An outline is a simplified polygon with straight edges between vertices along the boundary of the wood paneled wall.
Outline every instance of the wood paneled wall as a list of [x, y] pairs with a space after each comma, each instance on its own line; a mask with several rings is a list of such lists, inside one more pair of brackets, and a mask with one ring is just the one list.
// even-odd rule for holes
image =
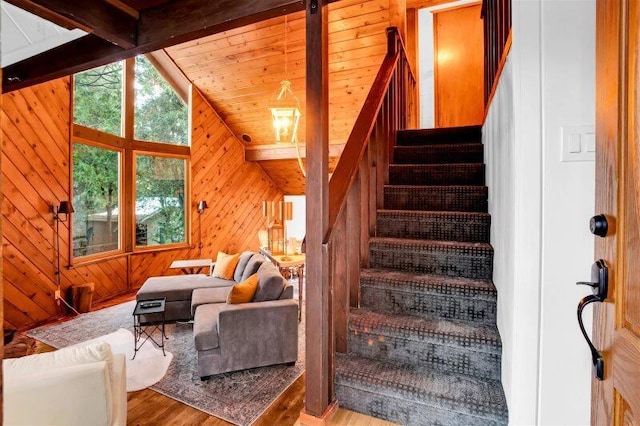
[[[2, 132], [2, 255], [3, 259], [4, 327], [23, 329], [57, 317], [60, 313], [54, 300], [55, 282], [55, 231], [51, 206], [69, 198], [70, 124], [70, 81], [66, 78], [3, 95], [0, 125]], [[262, 199], [280, 200], [283, 196], [258, 165], [244, 162], [244, 148], [199, 93], [194, 93], [192, 121], [192, 219], [193, 247], [187, 249], [138, 253], [67, 268], [69, 233], [66, 223], [61, 224], [62, 287], [65, 291], [73, 283], [95, 282], [94, 301], [104, 300], [142, 285], [147, 277], [169, 273], [169, 263], [178, 258], [215, 257], [218, 250], [235, 251], [258, 248], [257, 231], [264, 226], [261, 209]], [[202, 214], [203, 248], [201, 256], [198, 251], [198, 217], [196, 204], [199, 199], [206, 199], [210, 207]]]
[[[279, 17], [262, 22], [235, 29], [167, 49], [168, 53], [184, 73], [203, 93], [236, 135], [249, 134], [252, 139], [251, 145], [274, 144], [274, 137], [268, 106], [285, 76], [285, 38], [284, 34], [285, 18]], [[331, 144], [345, 144], [386, 52], [386, 29], [390, 24], [390, 5], [395, 5], [399, 0], [342, 0], [329, 4], [329, 112], [330, 120], [329, 139]], [[301, 144], [305, 144], [305, 72], [305, 22], [304, 11], [287, 16], [287, 76], [300, 103], [302, 116], [298, 133]], [[304, 180], [298, 169], [297, 160], [293, 159], [262, 164], [272, 179], [285, 194], [304, 194]]]

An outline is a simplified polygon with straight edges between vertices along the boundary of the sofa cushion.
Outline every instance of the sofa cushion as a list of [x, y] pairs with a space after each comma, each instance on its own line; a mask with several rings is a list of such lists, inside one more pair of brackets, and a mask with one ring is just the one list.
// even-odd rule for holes
[[214, 304], [206, 304], [197, 307], [194, 317], [193, 331], [194, 335], [195, 346], [198, 351], [204, 351], [217, 348], [219, 347], [218, 326], [218, 317], [221, 307], [225, 306], [225, 303], [218, 303]]
[[231, 287], [218, 287], [216, 288], [204, 288], [194, 289], [193, 291], [191, 303], [191, 313], [192, 317], [194, 316], [198, 306], [207, 304], [218, 303], [226, 303], [227, 296]]
[[255, 253], [251, 251], [246, 251], [241, 254], [237, 265], [234, 274], [234, 281], [238, 282], [242, 282], [243, 273], [250, 259]]
[[232, 255], [221, 252], [218, 252], [217, 257], [214, 268], [213, 276], [216, 277], [231, 280], [234, 278], [234, 273], [240, 257], [240, 254], [236, 254]]
[[240, 283], [234, 285], [228, 293], [226, 302], [230, 304], [250, 303], [252, 301], [257, 289], [258, 285], [258, 278], [257, 274], [253, 274], [246, 280]]
[[154, 277], [148, 278], [138, 292], [136, 296], [136, 300], [145, 300], [164, 297], [166, 302], [181, 301], [187, 301], [191, 300], [193, 290], [199, 288], [226, 287], [230, 287], [236, 283], [233, 281], [212, 277], [202, 274], [196, 274], [194, 275], [182, 275]]
[[258, 270], [257, 274], [258, 278], [258, 286], [252, 302], [259, 302], [275, 300], [279, 299], [285, 285], [285, 280], [274, 265], [266, 261]]
[[247, 264], [241, 278], [240, 282], [244, 281], [257, 272], [259, 268], [265, 261], [264, 257], [260, 253], [255, 253], [250, 259]]

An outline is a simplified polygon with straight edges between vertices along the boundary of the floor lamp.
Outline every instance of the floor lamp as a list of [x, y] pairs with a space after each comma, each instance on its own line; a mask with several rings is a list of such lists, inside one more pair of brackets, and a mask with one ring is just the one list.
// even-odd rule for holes
[[[74, 211], [72, 204], [68, 201], [61, 201], [59, 206], [53, 205], [52, 210], [54, 215], [55, 227], [56, 249], [56, 262], [55, 279], [56, 289], [55, 294], [56, 300], [60, 300], [69, 308], [77, 314], [80, 314], [77, 310], [67, 303], [61, 295], [61, 280], [60, 273], [61, 275], [60, 260], [60, 243], [59, 224], [68, 221], [69, 217]], [[62, 219], [62, 215], [64, 215], [64, 219]]]
[[208, 203], [204, 200], [200, 200], [197, 207], [199, 215], [198, 214], [199, 224], [199, 243], [198, 247], [199, 251], [199, 255], [201, 255], [203, 246], [202, 237], [202, 215], [204, 211], [208, 208]]

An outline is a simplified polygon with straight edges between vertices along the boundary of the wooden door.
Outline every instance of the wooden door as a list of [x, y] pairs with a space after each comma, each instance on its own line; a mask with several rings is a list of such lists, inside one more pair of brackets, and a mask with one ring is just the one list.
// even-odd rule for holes
[[483, 23], [481, 17], [481, 4], [475, 4], [470, 6], [459, 7], [436, 12], [433, 17], [434, 35], [434, 111], [436, 127], [448, 127], [474, 125], [482, 124], [484, 117], [484, 48]]
[[609, 267], [610, 285], [608, 299], [594, 310], [594, 344], [605, 357], [604, 381], [592, 380], [592, 425], [640, 425], [640, 123], [638, 115], [640, 106], [639, 44], [640, 4], [637, 0], [602, 0], [597, 2], [596, 61], [596, 110], [597, 153], [596, 158], [596, 211], [608, 215], [610, 230], [605, 238], [596, 237], [595, 257], [604, 259]]

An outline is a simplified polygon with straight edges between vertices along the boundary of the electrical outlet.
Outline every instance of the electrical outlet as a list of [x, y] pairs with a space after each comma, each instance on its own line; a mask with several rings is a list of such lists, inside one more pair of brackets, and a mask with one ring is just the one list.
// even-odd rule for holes
[[55, 290], [54, 297], [55, 300], [57, 300], [61, 299], [61, 290], [57, 289], [59, 290]]

